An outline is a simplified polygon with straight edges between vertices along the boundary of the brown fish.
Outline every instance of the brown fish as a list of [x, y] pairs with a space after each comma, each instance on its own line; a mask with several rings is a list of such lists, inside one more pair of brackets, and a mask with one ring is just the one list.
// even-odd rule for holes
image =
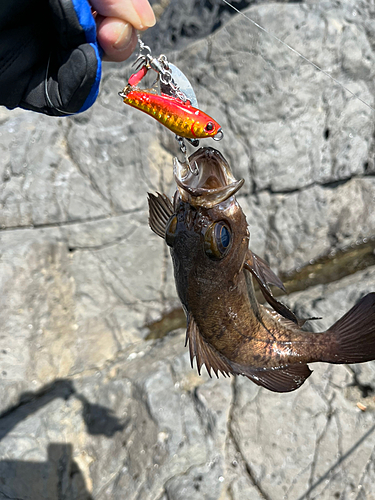
[[[312, 373], [307, 364], [320, 361], [331, 363], [359, 363], [375, 359], [375, 293], [370, 293], [364, 297], [347, 313], [325, 332], [316, 333], [301, 331], [302, 324], [289, 309], [272, 295], [269, 284], [283, 289], [283, 284], [266, 263], [248, 248], [249, 234], [245, 216], [234, 195], [242, 187], [244, 180], [236, 181], [227, 162], [221, 154], [212, 148], [201, 148], [189, 158], [189, 166], [174, 160], [174, 173], [178, 188], [173, 203], [163, 194], [149, 195], [149, 223], [152, 230], [167, 241], [172, 255], [177, 291], [187, 317], [186, 340], [189, 344], [191, 364], [195, 356], [199, 373], [203, 363], [211, 376], [211, 368], [215, 373], [243, 375], [272, 391], [285, 392], [296, 390]], [[272, 309], [259, 304], [256, 298], [251, 277], [255, 278]]]

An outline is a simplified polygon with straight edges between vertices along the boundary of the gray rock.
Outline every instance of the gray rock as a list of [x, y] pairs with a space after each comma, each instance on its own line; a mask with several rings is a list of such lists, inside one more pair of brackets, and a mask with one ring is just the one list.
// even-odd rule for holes
[[[75, 443], [73, 457], [86, 480], [87, 489], [97, 498], [123, 498], [125, 491], [129, 499], [141, 498], [150, 499], [158, 498], [165, 489], [170, 498], [182, 498], [191, 474], [199, 488], [192, 488], [196, 495], [200, 487], [216, 499], [222, 489], [227, 419], [231, 396], [230, 380], [209, 380], [207, 374], [201, 378], [190, 368], [182, 333], [176, 337], [150, 345], [127, 350], [105, 368], [90, 375], [81, 375], [71, 382], [63, 381], [54, 383], [13, 409], [1, 419], [2, 454], [7, 457], [7, 463], [29, 460], [44, 461], [44, 451], [50, 442], [60, 442], [63, 435], [66, 442]], [[51, 493], [45, 493], [46, 498], [59, 498]]]
[[[172, 158], [178, 151], [173, 135], [147, 116], [123, 104], [117, 94], [127, 81], [131, 67], [108, 65], [98, 101], [89, 112], [75, 118], [55, 119], [17, 110], [0, 112], [0, 407], [0, 498], [58, 499], [207, 500], [338, 498], [373, 500], [375, 363], [343, 367], [318, 364], [309, 380], [296, 393], [280, 395], [259, 388], [246, 379], [211, 379], [191, 368], [182, 330], [157, 341], [146, 341], [147, 325], [178, 305], [169, 255], [163, 241], [147, 228], [147, 190], [173, 194]], [[195, 87], [200, 106], [224, 126], [225, 138], [220, 144], [202, 140], [202, 145], [218, 146], [231, 164], [237, 177], [247, 180], [239, 200], [247, 216], [251, 234], [251, 247], [280, 271], [286, 271], [333, 250], [375, 235], [374, 200], [373, 122], [371, 110], [282, 45], [239, 15], [210, 37], [168, 56], [184, 71]], [[322, 67], [372, 106], [374, 90], [373, 6], [368, 2], [348, 2], [326, 5], [314, 3], [258, 5], [245, 13]], [[301, 316], [325, 316], [311, 328], [326, 329], [375, 285], [375, 270], [370, 268], [334, 283], [319, 285], [284, 299]], [[206, 9], [200, 20], [210, 32], [217, 21], [226, 22], [225, 16], [208, 18]], [[156, 54], [159, 37], [152, 46]]]
[[[207, 96], [210, 112], [215, 105], [223, 109], [223, 113], [215, 112], [230, 137], [222, 143], [223, 150], [241, 175], [247, 177], [250, 172], [254, 190], [268, 189], [274, 192], [292, 191], [314, 184], [324, 184], [364, 174], [371, 147], [373, 128], [371, 110], [284, 46], [262, 32], [243, 17], [236, 18], [209, 40], [210, 44], [196, 43], [180, 55], [179, 64], [183, 67], [191, 67], [193, 78], [199, 82], [197, 94]], [[327, 13], [314, 7], [301, 7], [286, 5], [274, 5], [249, 8], [247, 15], [295, 48], [305, 53], [307, 57], [335, 74], [335, 78], [366, 100], [372, 105], [372, 78], [366, 68], [372, 68], [373, 53], [363, 30], [347, 22], [345, 12], [336, 11]], [[345, 45], [348, 40], [355, 42], [364, 55], [359, 59], [355, 57], [357, 67], [351, 69], [350, 80], [340, 64], [346, 52]], [[302, 37], [305, 26], [309, 26], [309, 36], [305, 43]], [[322, 37], [322, 32], [328, 32], [327, 37]]]
[[[151, 44], [158, 51], [182, 50], [192, 41], [205, 38], [225, 25], [230, 18], [236, 15], [238, 10], [244, 10], [251, 5], [262, 3], [262, 1], [256, 0], [233, 0], [230, 2], [234, 9], [222, 0], [213, 0], [196, 2], [195, 0], [151, 0], [156, 16], [160, 17], [156, 25], [142, 34], [142, 38], [147, 44]], [[289, 0], [277, 0], [286, 4]]]
[[[359, 386], [350, 386], [354, 379], [346, 367], [321, 364], [311, 364], [314, 372], [306, 383], [296, 392], [284, 395], [272, 394], [247, 383], [245, 379], [237, 378], [231, 426], [234, 440], [261, 491], [269, 498], [301, 499], [306, 497], [328, 499], [345, 495], [349, 498], [355, 498], [360, 489], [365, 498], [372, 498], [373, 492], [368, 487], [368, 480], [372, 477], [371, 458], [374, 446], [373, 435], [375, 430], [373, 414], [373, 396], [362, 397]], [[325, 286], [318, 286], [290, 297], [289, 303], [300, 317], [313, 316], [324, 316], [324, 321], [312, 321], [307, 328], [321, 331], [327, 328], [347, 311], [351, 305], [374, 288], [375, 267], [366, 271]], [[357, 370], [364, 371], [362, 383], [374, 387], [373, 362], [355, 366]], [[364, 404], [367, 411], [359, 411], [356, 402]]]
[[60, 499], [83, 500], [92, 500], [92, 497], [86, 489], [85, 482], [76, 462], [72, 458], [72, 444], [48, 444], [47, 461], [37, 461], [5, 460], [0, 463], [0, 475], [2, 482], [0, 494], [0, 498], [4, 499], [15, 498], [20, 498], [54, 500]]
[[[62, 477], [67, 476], [73, 461], [85, 483], [82, 491], [96, 498], [122, 498], [125, 491], [129, 499], [171, 498], [175, 500], [185, 498], [240, 498], [245, 492], [252, 498], [300, 498], [310, 490], [312, 497], [331, 498], [338, 492], [352, 494], [361, 485], [362, 494], [366, 496], [372, 472], [370, 459], [373, 449], [374, 418], [371, 405], [374, 397], [357, 397], [350, 387], [353, 376], [342, 366], [314, 365], [315, 372], [300, 390], [290, 394], [274, 394], [258, 387], [245, 378], [210, 380], [205, 372], [200, 378], [189, 366], [187, 349], [183, 347], [184, 331], [156, 342], [130, 346], [100, 370], [88, 370], [69, 379], [54, 382], [40, 391], [23, 395], [24, 403], [13, 408], [0, 422], [2, 456], [8, 457], [0, 462], [0, 471], [7, 477], [5, 493], [23, 491], [4, 471], [14, 470], [25, 471], [24, 463], [29, 461], [53, 463], [46, 453], [47, 448], [62, 442], [74, 444], [68, 460], [60, 463]], [[374, 268], [327, 286], [325, 291], [319, 286], [290, 298], [297, 310], [308, 310], [310, 314], [325, 312], [326, 324], [330, 324], [360, 296], [368, 291], [373, 284], [375, 272]], [[60, 498], [55, 491], [59, 491], [51, 475], [45, 498]], [[360, 401], [368, 407], [367, 412], [360, 412], [355, 403]], [[374, 370], [373, 377], [366, 382], [374, 384]]]
[[312, 259], [328, 253], [334, 249], [341, 249], [354, 242], [362, 240], [375, 234], [375, 219], [373, 207], [375, 196], [375, 182], [373, 177], [366, 178], [353, 178], [338, 185], [323, 186], [315, 185], [290, 193], [270, 195], [267, 191], [253, 194], [239, 199], [247, 218], [251, 235], [250, 245], [253, 250], [261, 255], [265, 255], [271, 265], [283, 271], [287, 271], [307, 263]]

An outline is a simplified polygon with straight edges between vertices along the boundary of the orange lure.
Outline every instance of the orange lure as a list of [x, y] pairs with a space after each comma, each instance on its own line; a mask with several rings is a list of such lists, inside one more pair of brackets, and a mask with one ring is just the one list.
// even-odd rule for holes
[[189, 101], [185, 102], [165, 94], [160, 95], [130, 86], [128, 85], [120, 95], [123, 97], [123, 102], [133, 107], [142, 111], [155, 119], [178, 136], [189, 139], [199, 139], [212, 137], [218, 140], [222, 137], [222, 131], [220, 125], [208, 115], [200, 110], [191, 106]]

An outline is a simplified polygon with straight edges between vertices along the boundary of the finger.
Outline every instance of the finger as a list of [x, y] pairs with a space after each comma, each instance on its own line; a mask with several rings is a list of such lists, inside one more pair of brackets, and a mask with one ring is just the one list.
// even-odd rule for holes
[[97, 23], [97, 39], [105, 54], [103, 59], [109, 61], [120, 62], [126, 60], [133, 52], [137, 44], [137, 40], [136, 31], [130, 23], [112, 17], [102, 18], [98, 16]]
[[95, 10], [102, 16], [107, 17], [117, 18], [129, 23], [137, 29], [140, 30], [144, 30], [154, 25], [155, 23], [155, 17], [152, 9], [148, 1], [149, 0], [89, 0]]

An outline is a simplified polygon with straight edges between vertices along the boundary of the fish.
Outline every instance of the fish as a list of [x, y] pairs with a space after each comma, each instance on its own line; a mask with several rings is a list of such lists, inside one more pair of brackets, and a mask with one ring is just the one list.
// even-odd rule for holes
[[177, 98], [162, 93], [161, 95], [134, 87], [128, 85], [120, 94], [124, 103], [142, 111], [155, 119], [178, 136], [193, 140], [211, 137], [220, 140], [223, 136], [222, 126], [207, 114], [191, 105], [189, 101], [184, 102]]
[[[311, 374], [310, 363], [321, 362], [336, 364], [365, 362], [375, 359], [375, 292], [367, 294], [342, 317], [325, 331], [317, 333], [301, 330], [305, 320], [298, 319], [292, 311], [273, 296], [270, 284], [285, 290], [282, 282], [265, 261], [249, 249], [250, 236], [246, 218], [235, 196], [245, 181], [235, 179], [228, 163], [220, 152], [212, 148], [201, 148], [190, 156], [187, 163], [174, 158], [174, 173], [177, 189], [172, 202], [164, 193], [148, 194], [150, 228], [170, 246], [177, 292], [187, 318], [186, 342], [189, 346], [191, 366], [195, 358], [199, 375], [204, 364], [210, 376], [212, 371], [217, 376], [241, 375], [274, 392], [289, 392], [298, 389]], [[258, 283], [268, 305], [262, 305], [256, 299], [253, 280]]]

